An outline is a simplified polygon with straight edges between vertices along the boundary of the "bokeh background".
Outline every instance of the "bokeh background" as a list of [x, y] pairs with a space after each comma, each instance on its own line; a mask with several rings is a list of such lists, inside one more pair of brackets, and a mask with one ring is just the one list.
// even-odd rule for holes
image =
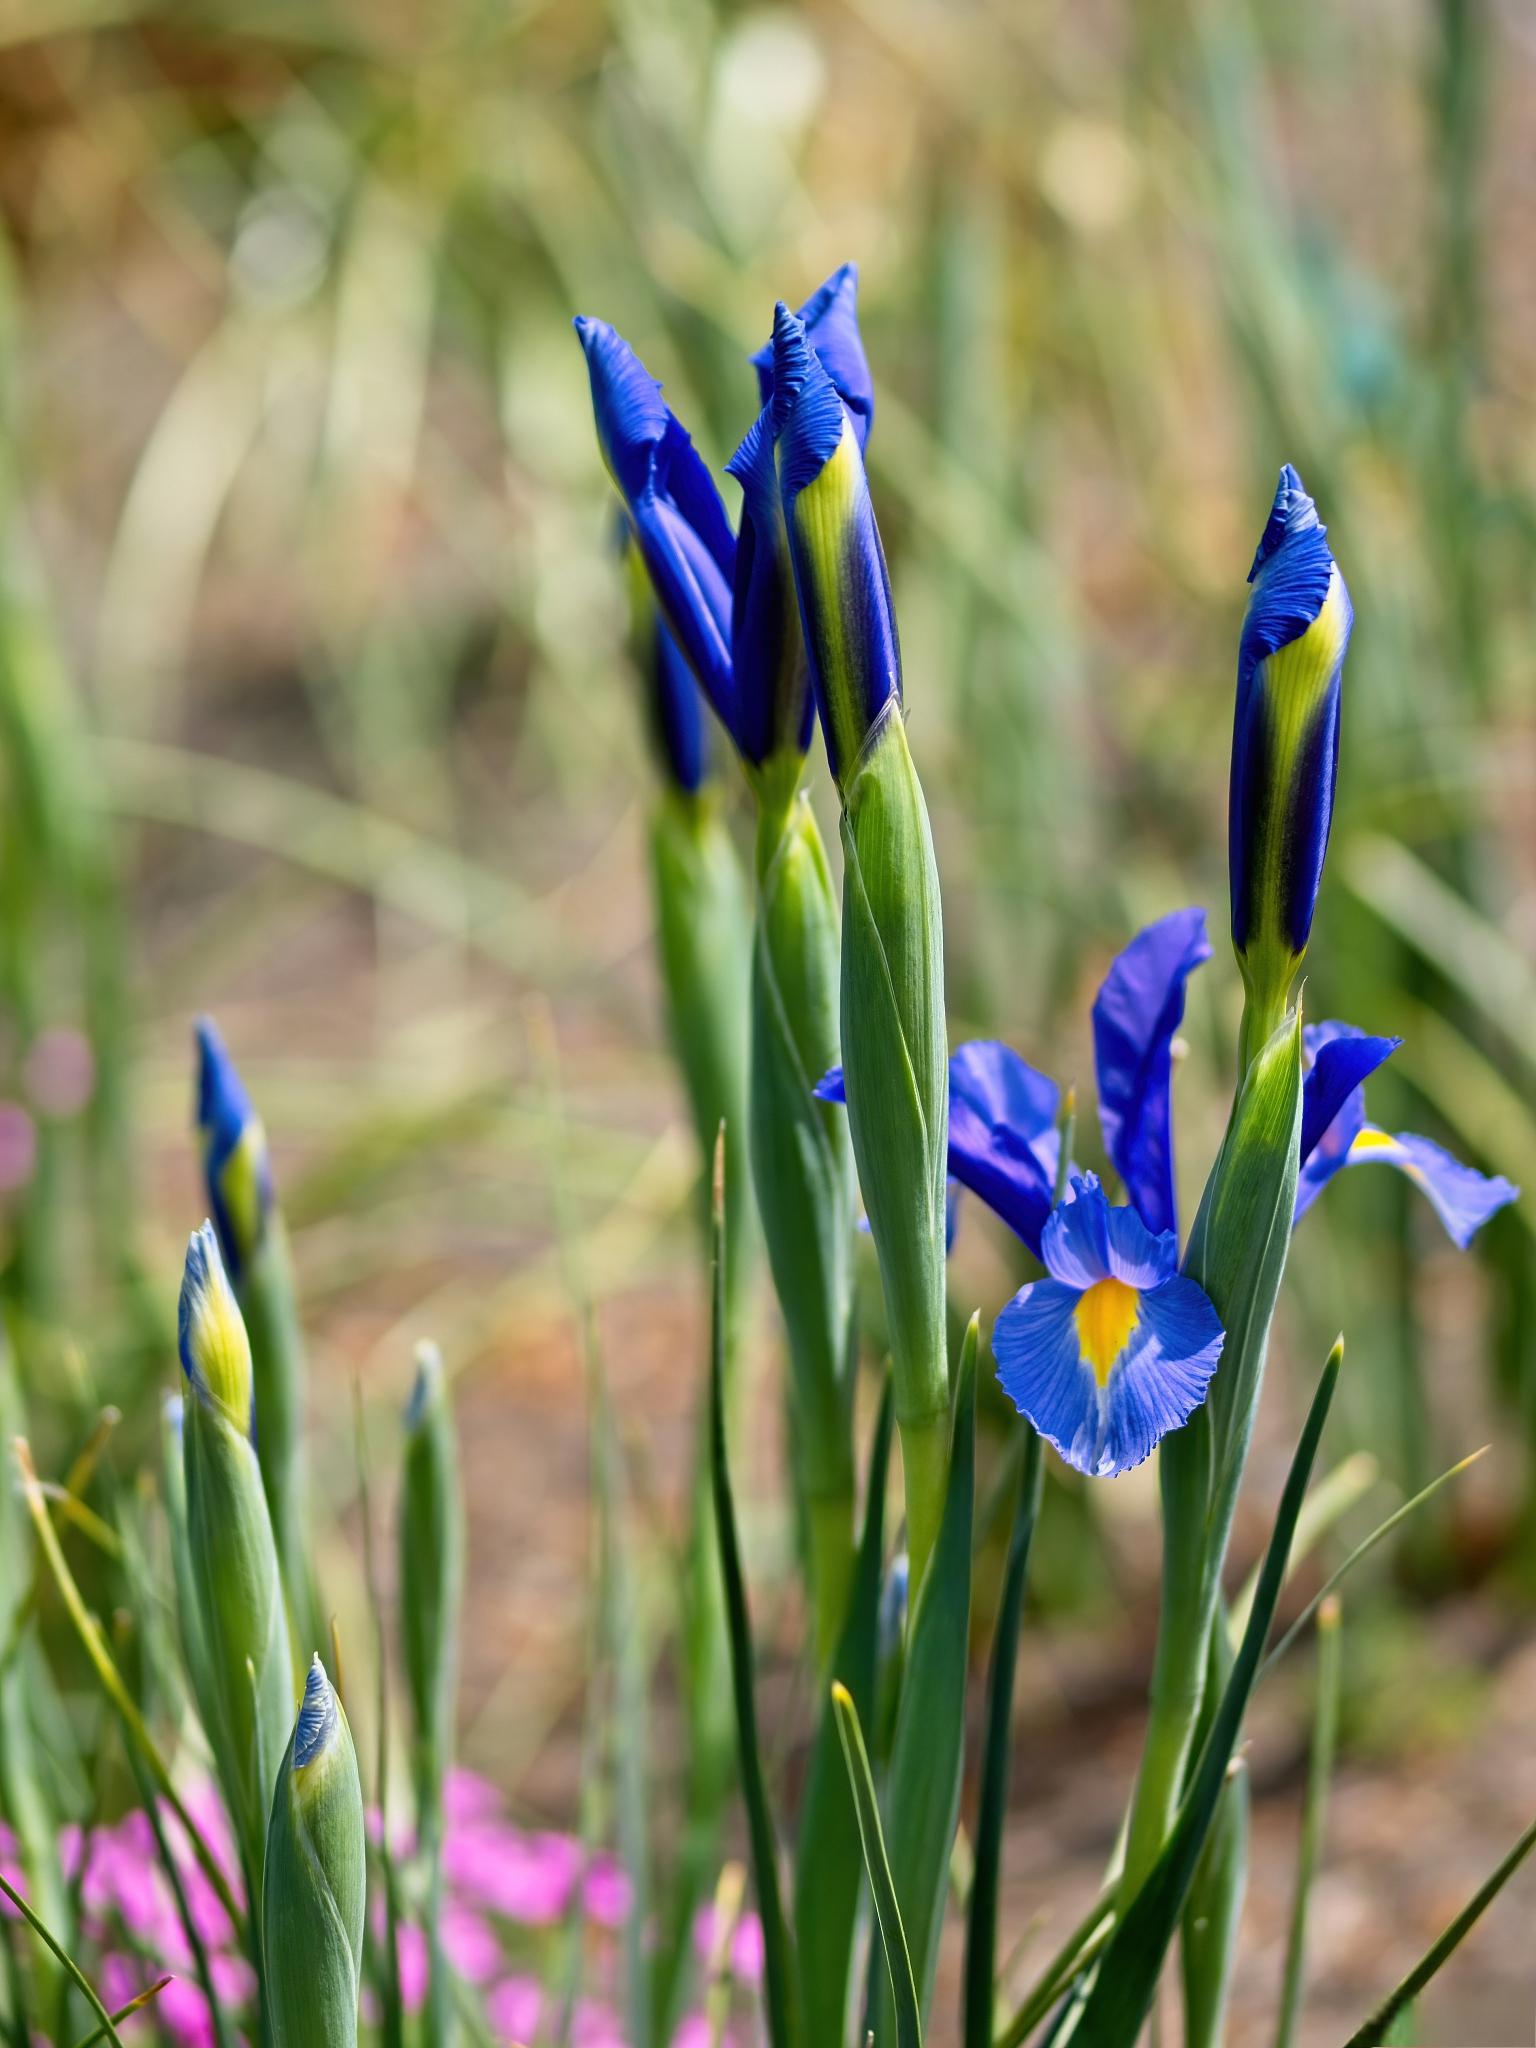
[[[0, 0], [0, 1258], [39, 1437], [66, 1447], [84, 1400], [118, 1403], [122, 1468], [152, 1442], [185, 1230], [202, 1215], [190, 1126], [190, 1019], [212, 1010], [264, 1111], [295, 1243], [316, 1379], [316, 1463], [337, 1582], [358, 1576], [350, 1384], [386, 1429], [418, 1334], [438, 1337], [457, 1376], [472, 1523], [463, 1751], [530, 1817], [568, 1826], [578, 1805], [592, 1657], [587, 1300], [624, 1433], [632, 1540], [661, 1600], [703, 1372], [692, 1143], [659, 1027], [643, 845], [651, 777], [573, 311], [601, 312], [635, 343], [716, 466], [746, 427], [770, 311], [854, 256], [879, 401], [870, 468], [900, 616], [911, 724], [944, 880], [953, 1037], [996, 1032], [1063, 1079], [1090, 1076], [1087, 1005], [1111, 954], [1138, 924], [1184, 901], [1208, 905], [1218, 949], [1191, 1002], [1179, 1103], [1182, 1180], [1197, 1189], [1220, 1131], [1239, 989], [1224, 946], [1226, 749], [1243, 581], [1281, 460], [1299, 465], [1354, 593], [1339, 816], [1305, 987], [1307, 1010], [1406, 1038], [1371, 1097], [1377, 1121], [1424, 1130], [1528, 1190], [1462, 1258], [1396, 1176], [1348, 1175], [1299, 1233], [1255, 1469], [1251, 1555], [1315, 1361], [1340, 1325], [1351, 1347], [1332, 1448], [1362, 1490], [1354, 1532], [1481, 1442], [1495, 1449], [1361, 1576], [1349, 1605], [1343, 1762], [1320, 1891], [1310, 2040], [1335, 2040], [1437, 1930], [1536, 1808], [1531, 1601], [1536, 1595], [1536, 438], [1536, 15], [1499, 0], [823, 0], [804, 9], [656, 0], [146, 6], [134, 0]], [[1092, 1493], [1052, 1483], [1024, 1667], [1007, 1912], [1015, 1929], [1095, 1884], [1132, 1770], [1154, 1615], [1147, 1475]], [[1232, 2039], [1265, 2040], [1282, 1942], [1310, 1692], [1303, 1658], [1256, 1714], [1257, 1854]], [[1491, 2043], [1530, 2038], [1529, 1877], [1436, 1988], [1425, 2039]], [[744, 1480], [764, 1639], [795, 1639], [771, 1425]], [[968, 1217], [954, 1291], [993, 1312], [1009, 1287], [1007, 1247]], [[661, 1670], [653, 1741], [676, 1743]], [[765, 1301], [755, 1345], [771, 1378], [774, 1332]]]

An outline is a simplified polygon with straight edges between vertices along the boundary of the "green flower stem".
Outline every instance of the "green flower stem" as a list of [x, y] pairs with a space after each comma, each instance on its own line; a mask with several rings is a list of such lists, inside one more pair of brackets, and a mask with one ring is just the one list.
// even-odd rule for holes
[[319, 1606], [313, 1587], [308, 1542], [303, 1450], [305, 1366], [288, 1237], [281, 1216], [273, 1210], [251, 1259], [236, 1281], [236, 1294], [250, 1341], [259, 1465], [292, 1621], [300, 1632], [304, 1659], [324, 1645]]
[[853, 1438], [854, 1349], [852, 1339], [854, 1198], [853, 1167], [846, 1115], [815, 1097], [814, 1084], [838, 1059], [839, 932], [836, 896], [826, 853], [810, 805], [798, 786], [804, 763], [798, 752], [775, 756], [754, 778], [759, 804], [756, 850], [758, 905], [752, 968], [751, 1143], [753, 1178], [767, 1251], [787, 1334], [796, 1432], [796, 1474], [807, 1538], [817, 1664], [824, 1668], [839, 1638], [852, 1576], [855, 1481]]

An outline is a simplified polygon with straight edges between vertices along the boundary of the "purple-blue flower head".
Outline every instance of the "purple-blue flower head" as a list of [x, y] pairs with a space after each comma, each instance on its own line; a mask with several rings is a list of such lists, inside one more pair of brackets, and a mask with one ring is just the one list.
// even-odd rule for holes
[[775, 439], [778, 475], [803, 634], [832, 771], [840, 787], [846, 782], [871, 731], [901, 700], [900, 658], [889, 580], [853, 418], [809, 338], [804, 324], [781, 303], [775, 315], [770, 416]]
[[623, 545], [630, 602], [630, 638], [632, 657], [643, 682], [647, 722], [657, 759], [671, 784], [688, 795], [699, 791], [709, 772], [709, 747], [700, 688], [692, 669], [660, 612], [645, 565], [626, 517], [623, 522]]
[[1330, 831], [1338, 760], [1342, 670], [1353, 619], [1348, 591], [1327, 544], [1326, 531], [1293, 466], [1283, 466], [1272, 508], [1250, 572], [1251, 590], [1240, 639], [1229, 801], [1229, 858], [1233, 941], [1250, 995], [1265, 1031], [1278, 1021], [1309, 938]]
[[[861, 455], [865, 452], [874, 414], [874, 386], [857, 319], [857, 265], [848, 261], [823, 282], [805, 303], [796, 317], [849, 415]], [[771, 404], [775, 386], [774, 343], [771, 338], [751, 359], [758, 375], [761, 405], [766, 408]]]
[[625, 504], [634, 535], [666, 621], [728, 731], [735, 728], [730, 642], [735, 543], [720, 494], [685, 430], [661, 397], [661, 388], [626, 341], [605, 321], [580, 315], [574, 323], [587, 359], [598, 438], [605, 462]]
[[273, 1205], [272, 1177], [265, 1133], [237, 1070], [210, 1017], [202, 1016], [195, 1023], [198, 1064], [196, 1119], [203, 1146], [203, 1164], [207, 1194], [224, 1261], [233, 1280], [239, 1283], [260, 1245]]
[[770, 412], [765, 406], [726, 467], [743, 489], [732, 615], [732, 655], [737, 721], [733, 737], [745, 762], [758, 768], [780, 752], [803, 758], [809, 746], [815, 713], [776, 466]]
[[1330, 1180], [1346, 1167], [1380, 1162], [1395, 1167], [1425, 1194], [1454, 1243], [1464, 1250], [1477, 1230], [1498, 1210], [1516, 1198], [1519, 1190], [1504, 1177], [1483, 1175], [1426, 1137], [1408, 1131], [1392, 1135], [1366, 1121], [1364, 1083], [1401, 1041], [1369, 1036], [1344, 1023], [1328, 1022], [1303, 1028], [1304, 1052], [1310, 1063], [1304, 1083], [1301, 1165], [1294, 1216], [1299, 1220]]
[[1178, 1247], [1173, 1232], [1151, 1233], [1131, 1207], [1110, 1207], [1094, 1174], [1073, 1178], [1068, 1198], [1054, 1210], [1042, 1234], [1041, 1255], [1048, 1277], [1024, 1287], [999, 1314], [992, 1337], [1000, 1382], [1017, 1407], [1073, 1467], [1093, 1477], [1115, 1476], [1143, 1462], [1166, 1433], [1181, 1426], [1204, 1400], [1225, 1340], [1220, 1318], [1200, 1286], [1178, 1272]]

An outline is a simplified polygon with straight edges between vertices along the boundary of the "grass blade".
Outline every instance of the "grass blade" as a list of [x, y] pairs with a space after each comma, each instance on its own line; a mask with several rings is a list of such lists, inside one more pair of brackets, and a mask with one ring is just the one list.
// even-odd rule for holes
[[98, 2036], [103, 2034], [120, 2048], [122, 2044], [113, 2019], [83, 1972], [23, 1897], [1, 1874], [0, 1890], [37, 1936], [55, 1957], [80, 1990], [99, 2019]]
[[1289, 1627], [1266, 1659], [1258, 1675], [1261, 1679], [1277, 1663], [1324, 1601], [1337, 1589], [1349, 1572], [1402, 1523], [1447, 1484], [1484, 1456], [1489, 1447], [1485, 1445], [1444, 1472], [1404, 1503], [1362, 1540], [1331, 1575]]
[[[846, 2036], [850, 1962], [864, 1867], [838, 1719], [829, 1693], [808, 1766], [795, 1857], [794, 1932], [800, 1971], [801, 2011], [808, 2041], [841, 2041]], [[865, 1518], [843, 1632], [832, 1660], [832, 1678], [849, 1694], [862, 1721], [874, 1713], [883, 1553], [885, 1494], [894, 1423], [889, 1380], [881, 1405], [870, 1458]]]
[[1340, 1605], [1332, 1595], [1319, 1610], [1317, 1698], [1297, 1866], [1296, 1883], [1286, 1951], [1276, 2048], [1291, 2048], [1304, 1985], [1306, 1935], [1310, 1893], [1322, 1840], [1338, 1724], [1341, 1666]]
[[852, 1697], [844, 1686], [834, 1682], [830, 1695], [844, 1754], [857, 1817], [859, 1835], [886, 1958], [892, 1994], [898, 2048], [921, 2048], [923, 2036], [917, 1989], [880, 1820], [879, 1810], [860, 1722]]
[[963, 2040], [966, 2048], [990, 2048], [993, 2022], [998, 1900], [1003, 1830], [1009, 1789], [1011, 1720], [1019, 1637], [1030, 1547], [1041, 1498], [1043, 1465], [1039, 1435], [1026, 1425], [1025, 1449], [999, 1607], [988, 1685], [987, 1719], [966, 1944]]
[[1397, 2038], [1395, 2023], [1437, 1973], [1536, 1845], [1536, 1821], [1522, 1834], [1499, 1865], [1413, 1969], [1345, 2044], [1345, 2048], [1379, 2048], [1390, 2039]]
[[[1320, 1480], [1307, 1498], [1298, 1522], [1287, 1567], [1287, 1583], [1329, 1530], [1351, 1512], [1375, 1486], [1380, 1476], [1379, 1462], [1371, 1453], [1361, 1451], [1350, 1454]], [[1262, 1561], [1258, 1562], [1246, 1579], [1227, 1613], [1228, 1641], [1233, 1654], [1240, 1642], [1249, 1615]]]
[[764, 1947], [763, 1979], [771, 2048], [796, 2048], [800, 2037], [791, 1938], [782, 1905], [775, 1838], [763, 1774], [756, 1721], [754, 1657], [726, 1448], [724, 1379], [727, 1335], [725, 1216], [725, 1128], [723, 1123], [715, 1146], [711, 1206], [712, 1289], [710, 1449], [714, 1505], [730, 1645], [740, 1769]]
[[1107, 1947], [1074, 2037], [1086, 2048], [1130, 2048], [1149, 2010], [1167, 1949], [1175, 1933], [1218, 1802], [1284, 1578], [1290, 1546], [1337, 1381], [1343, 1353], [1341, 1338], [1328, 1357], [1291, 1465], [1244, 1636], [1173, 1829], [1148, 1876], [1131, 1901]]
[[[170, 1975], [164, 1975], [147, 1988], [110, 2015], [110, 2025], [114, 2026], [124, 2021], [146, 2006], [174, 1980]], [[111, 2027], [104, 2021], [76, 2044], [76, 2048], [95, 2048], [95, 2044], [107, 2037]]]
[[234, 1929], [241, 1930], [246, 1920], [219, 1865], [186, 1810], [164, 1760], [103, 1639], [98, 1621], [88, 1610], [60, 1546], [25, 1438], [16, 1438], [13, 1447], [20, 1474], [22, 1489], [40, 1544], [67, 1611], [105, 1693], [120, 1716], [130, 1742], [138, 1749], [159, 1791], [171, 1807]]

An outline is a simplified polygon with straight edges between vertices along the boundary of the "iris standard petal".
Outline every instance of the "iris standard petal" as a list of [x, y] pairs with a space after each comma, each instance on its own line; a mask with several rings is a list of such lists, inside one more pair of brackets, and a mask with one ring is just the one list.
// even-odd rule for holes
[[[873, 380], [857, 322], [857, 266], [849, 261], [833, 273], [800, 308], [798, 316], [814, 349], [851, 418], [861, 455], [865, 451], [874, 413]], [[772, 339], [751, 358], [758, 375], [761, 405], [768, 406], [775, 390]]]
[[777, 473], [771, 419], [766, 406], [726, 466], [742, 487], [743, 501], [735, 569], [731, 638], [737, 745], [746, 761], [759, 766], [781, 749], [804, 755], [810, 742], [814, 708]]
[[1502, 1176], [1487, 1176], [1467, 1165], [1427, 1137], [1409, 1132], [1392, 1135], [1367, 1124], [1352, 1140], [1345, 1164], [1387, 1163], [1400, 1169], [1426, 1195], [1454, 1243], [1464, 1250], [1477, 1230], [1495, 1213], [1518, 1196], [1519, 1188]]
[[[1300, 1158], [1303, 1168], [1348, 1102], [1401, 1043], [1400, 1038], [1374, 1037], [1337, 1020], [1303, 1028], [1303, 1050], [1309, 1065], [1304, 1079]], [[1363, 1121], [1363, 1098], [1355, 1129]]]
[[1068, 1464], [1091, 1475], [1096, 1469], [1100, 1432], [1099, 1387], [1092, 1369], [1082, 1358], [1074, 1319], [1081, 1292], [1052, 1278], [1026, 1285], [999, 1313], [993, 1330], [992, 1345], [1000, 1383], [1014, 1404]]
[[647, 725], [658, 760], [672, 784], [692, 795], [702, 786], [709, 769], [709, 750], [700, 689], [692, 670], [660, 613], [650, 578], [634, 541], [627, 517], [622, 515], [622, 542], [630, 604], [630, 643], [632, 659], [644, 682]]
[[1331, 823], [1337, 768], [1342, 667], [1353, 618], [1348, 592], [1327, 545], [1326, 531], [1293, 466], [1283, 466], [1272, 508], [1248, 578], [1253, 587], [1240, 638], [1229, 804], [1229, 856], [1233, 939], [1248, 985], [1266, 1016], [1282, 1003], [1309, 936]]
[[1054, 1208], [1041, 1236], [1041, 1258], [1051, 1276], [1083, 1291], [1104, 1279], [1114, 1279], [1138, 1288], [1156, 1285], [1175, 1270], [1178, 1249], [1172, 1233], [1151, 1234], [1132, 1208], [1109, 1205], [1097, 1176], [1090, 1172], [1072, 1178], [1067, 1199]]
[[973, 1041], [959, 1047], [949, 1060], [949, 1172], [984, 1202], [1039, 1256], [1041, 1233], [1051, 1210], [1059, 1151], [1059, 1089], [1007, 1046], [994, 1041]]
[[794, 315], [781, 305], [775, 318], [772, 419], [781, 492], [805, 645], [834, 777], [842, 786], [874, 726], [901, 701], [900, 658], [889, 579], [852, 418]]
[[1183, 1425], [1205, 1399], [1226, 1335], [1214, 1307], [1197, 1283], [1177, 1274], [1140, 1295], [1140, 1318], [1122, 1357], [1110, 1375], [1105, 1391], [1105, 1421], [1097, 1468], [1100, 1476], [1112, 1476], [1142, 1463], [1165, 1434]]
[[1114, 960], [1092, 1009], [1100, 1120], [1106, 1149], [1144, 1223], [1153, 1231], [1177, 1230], [1170, 1101], [1173, 1038], [1184, 1016], [1188, 975], [1211, 956], [1204, 910], [1191, 908], [1170, 913], [1139, 933]]
[[599, 442], [609, 471], [625, 503], [637, 542], [667, 620], [700, 681], [728, 728], [733, 729], [729, 630], [736, 547], [720, 494], [687, 434], [663, 400], [660, 387], [628, 343], [606, 321], [579, 315], [574, 323], [586, 357]]

